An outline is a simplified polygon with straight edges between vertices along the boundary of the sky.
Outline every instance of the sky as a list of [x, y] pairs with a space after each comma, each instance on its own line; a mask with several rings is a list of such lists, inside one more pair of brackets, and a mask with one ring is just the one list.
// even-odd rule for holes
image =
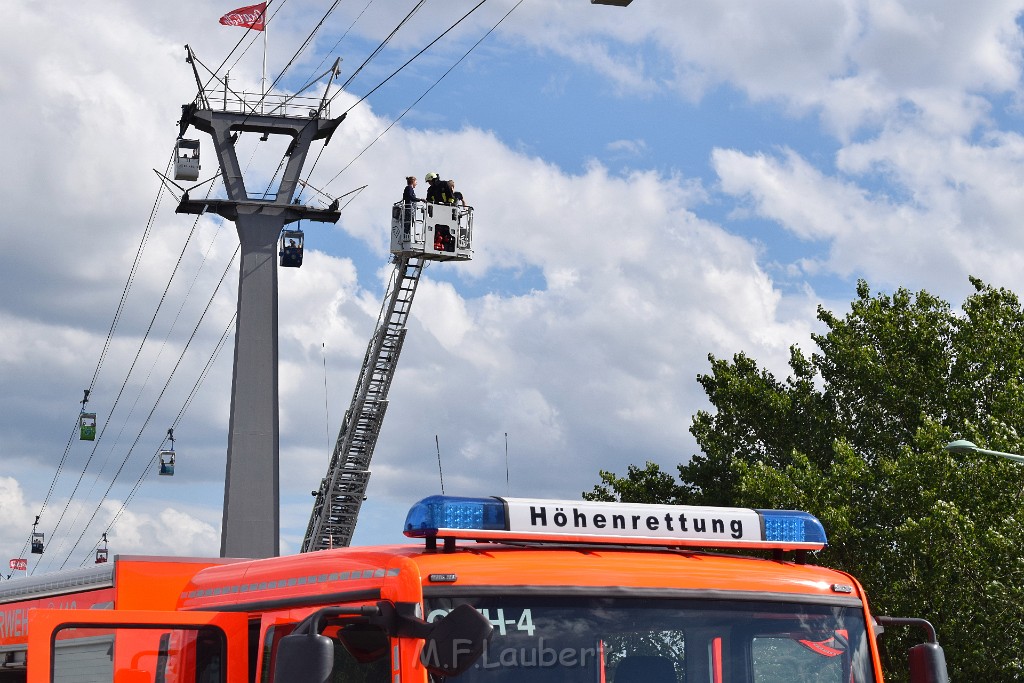
[[[650, 461], [670, 470], [700, 451], [688, 430], [694, 413], [711, 408], [696, 378], [717, 358], [743, 352], [783, 378], [792, 344], [812, 352], [818, 306], [843, 314], [862, 278], [877, 292], [927, 289], [958, 308], [971, 289], [968, 276], [1024, 293], [1024, 165], [1021, 0], [709, 0], [635, 0], [625, 9], [570, 0], [466, 0], [404, 0], [276, 0], [266, 36], [266, 76], [274, 91], [322, 98], [334, 59], [342, 58], [330, 114], [348, 113], [327, 146], [314, 145], [302, 176], [313, 186], [300, 200], [318, 207], [324, 195], [347, 200], [337, 225], [305, 222], [305, 264], [279, 272], [281, 553], [298, 550], [389, 279], [390, 205], [400, 198], [407, 175], [453, 177], [475, 211], [472, 261], [428, 265], [416, 296], [354, 543], [400, 542], [405, 513], [415, 501], [435, 493], [577, 499], [600, 481], [599, 474]], [[201, 80], [230, 71], [231, 88], [259, 92], [264, 62], [264, 37], [217, 23], [234, 2], [8, 2], [0, 31], [0, 118], [8, 131], [0, 154], [2, 225], [0, 324], [0, 559], [28, 557], [32, 575], [89, 564], [104, 532], [112, 554], [216, 555], [219, 551], [238, 277], [235, 227], [216, 216], [175, 214], [177, 189], [162, 182], [177, 135], [181, 108], [199, 88], [183, 47], [192, 46]], [[237, 144], [250, 189], [272, 178], [283, 149], [244, 133]], [[175, 477], [157, 477], [154, 459], [173, 425], [177, 458]], [[90, 443], [75, 436], [84, 388], [102, 436]], [[190, 129], [202, 146], [201, 182], [213, 178], [217, 164], [209, 137]], [[48, 551], [29, 556], [26, 545], [37, 515]]]

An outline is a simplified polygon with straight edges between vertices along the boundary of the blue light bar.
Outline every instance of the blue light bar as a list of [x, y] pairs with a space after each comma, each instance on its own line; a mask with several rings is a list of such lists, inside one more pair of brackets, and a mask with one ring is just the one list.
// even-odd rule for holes
[[413, 537], [437, 536], [440, 530], [488, 530], [503, 531], [507, 529], [505, 507], [501, 500], [496, 498], [472, 498], [436, 495], [424, 499], [413, 506], [407, 515], [404, 532], [406, 536]]
[[821, 522], [815, 517], [807, 512], [789, 510], [755, 510], [761, 516], [764, 528], [763, 533], [765, 542], [800, 543], [816, 543], [822, 546], [827, 545], [827, 538]]
[[570, 543], [632, 544], [654, 546], [799, 550], [820, 550], [828, 543], [821, 522], [807, 512], [784, 510], [758, 510], [738, 508], [565, 501], [492, 497], [482, 498], [431, 496], [414, 505], [407, 515], [404, 534], [416, 538], [443, 538], [479, 540], [525, 540]]

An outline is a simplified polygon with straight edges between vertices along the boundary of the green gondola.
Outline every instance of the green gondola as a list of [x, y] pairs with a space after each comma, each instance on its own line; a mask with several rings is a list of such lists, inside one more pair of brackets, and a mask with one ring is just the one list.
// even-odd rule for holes
[[96, 436], [96, 413], [80, 413], [80, 440], [94, 441]]

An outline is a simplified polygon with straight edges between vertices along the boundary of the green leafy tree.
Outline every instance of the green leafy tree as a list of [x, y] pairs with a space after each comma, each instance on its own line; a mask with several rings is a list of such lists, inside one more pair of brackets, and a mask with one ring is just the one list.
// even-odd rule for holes
[[[715, 410], [697, 412], [690, 428], [702, 451], [671, 475], [652, 463], [630, 467], [624, 477], [601, 471], [601, 482], [584, 496], [591, 499], [806, 509], [820, 517], [829, 535], [830, 546], [820, 553], [820, 562], [849, 571], [865, 584], [875, 613], [926, 617], [937, 626], [953, 680], [1024, 680], [1024, 530], [1024, 467], [1000, 458], [948, 454], [942, 447], [954, 438], [965, 438], [993, 450], [1024, 453], [1024, 441], [1016, 431], [1024, 422], [1024, 312], [1016, 295], [971, 278], [975, 290], [958, 313], [932, 294], [901, 289], [891, 295], [875, 294], [861, 281], [849, 312], [842, 318], [820, 307], [817, 316], [827, 331], [811, 336], [818, 350], [808, 355], [795, 346], [790, 350], [790, 376], [782, 381], [740, 352], [729, 361], [710, 357], [711, 373], [697, 377]], [[919, 635], [896, 637], [900, 650]], [[893, 651], [895, 663], [904, 657]]]

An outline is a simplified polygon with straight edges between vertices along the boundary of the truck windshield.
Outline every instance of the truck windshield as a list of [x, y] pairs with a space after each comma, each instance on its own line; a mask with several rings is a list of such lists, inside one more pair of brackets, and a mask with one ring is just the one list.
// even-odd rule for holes
[[482, 612], [495, 626], [490, 646], [474, 667], [454, 680], [464, 683], [870, 683], [875, 681], [862, 606], [855, 600], [824, 604], [783, 601], [651, 598], [520, 596], [491, 596], [427, 598], [427, 621], [438, 619], [459, 604], [469, 603]]

